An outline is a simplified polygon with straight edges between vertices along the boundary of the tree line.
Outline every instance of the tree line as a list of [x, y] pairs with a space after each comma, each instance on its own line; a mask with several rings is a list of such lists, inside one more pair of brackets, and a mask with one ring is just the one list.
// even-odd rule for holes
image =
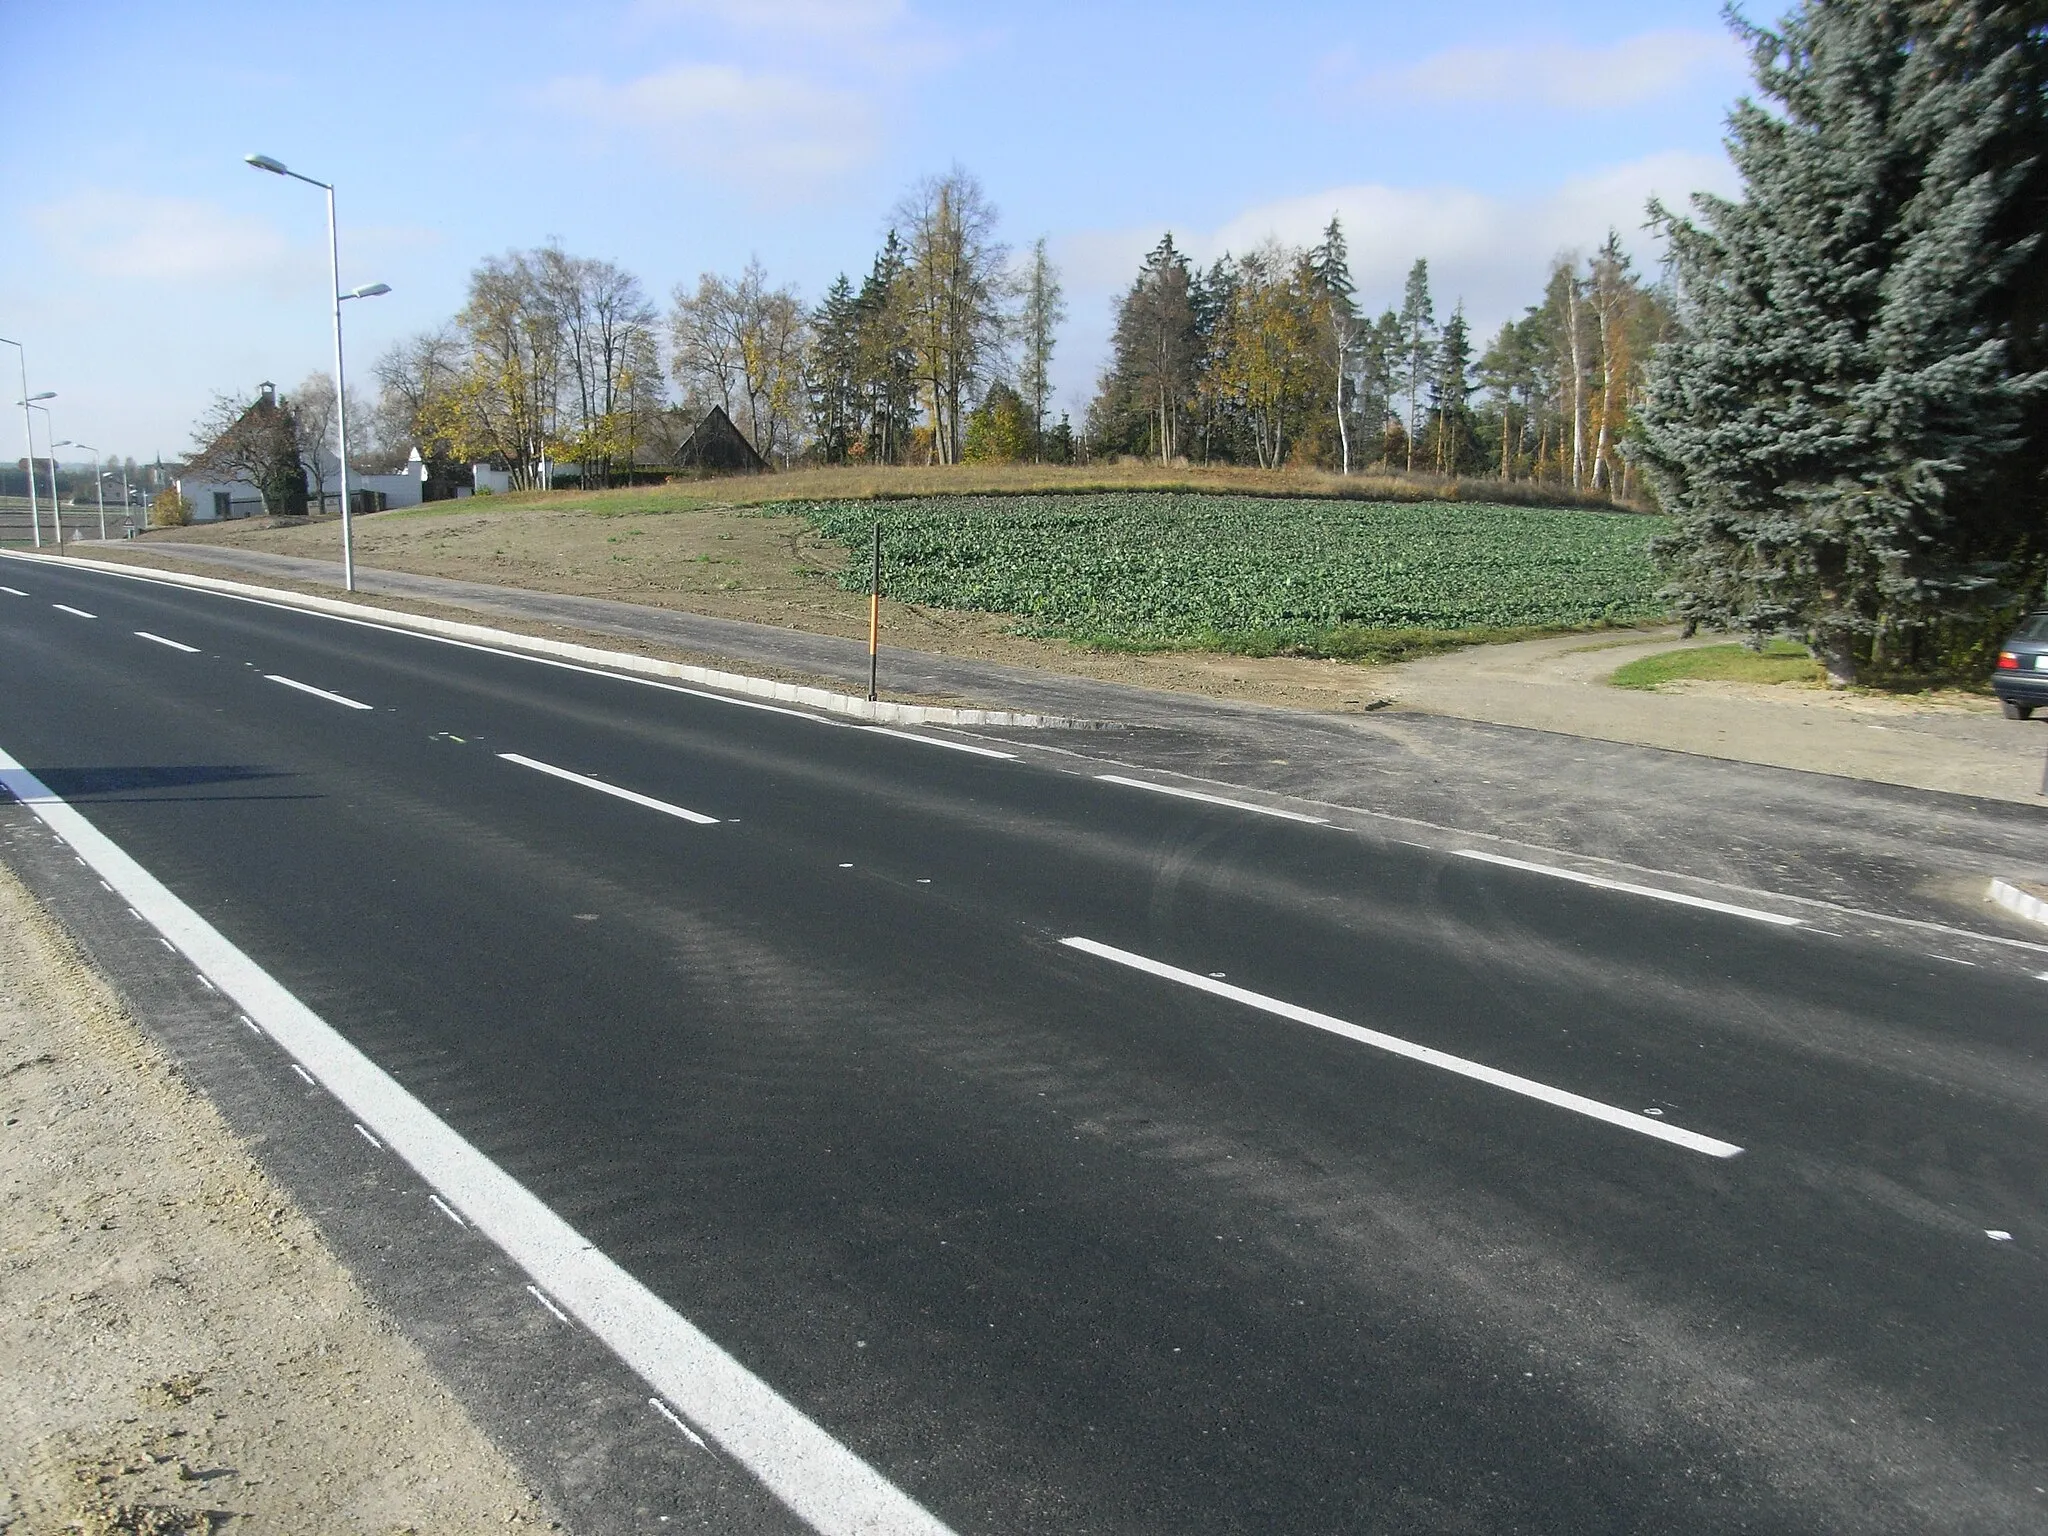
[[1543, 298], [1477, 350], [1461, 302], [1439, 321], [1426, 259], [1410, 268], [1399, 302], [1373, 317], [1359, 301], [1341, 221], [1333, 217], [1316, 246], [1303, 249], [1272, 242], [1199, 270], [1167, 233], [1145, 257], [1139, 274], [1116, 308], [1112, 356], [1088, 413], [1088, 438], [1097, 450], [1155, 458], [1277, 466], [1294, 463], [1347, 473], [1362, 467], [1556, 482], [1580, 490], [1630, 496], [1641, 484], [1623, 448], [1642, 395], [1645, 364], [1671, 324], [1668, 297], [1638, 276], [1614, 232], [1590, 259], [1562, 255], [1553, 263]]
[[471, 275], [467, 303], [447, 324], [394, 345], [377, 361], [373, 441], [396, 453], [416, 443], [429, 458], [499, 462], [523, 485], [538, 484], [547, 464], [577, 464], [589, 484], [672, 463], [678, 445], [710, 406], [722, 407], [769, 462], [922, 464], [1131, 456], [1173, 461], [1495, 475], [1632, 497], [1641, 478], [1621, 449], [1642, 392], [1644, 360], [1670, 323], [1664, 294], [1639, 278], [1614, 235], [1589, 259], [1559, 258], [1542, 299], [1477, 352], [1461, 306], [1439, 321], [1425, 261], [1415, 263], [1399, 303], [1373, 319], [1358, 298], [1339, 221], [1308, 251], [1271, 244], [1198, 270], [1167, 234], [1116, 307], [1113, 354], [1080, 427], [1053, 412], [1052, 365], [1066, 308], [1060, 274], [1042, 238], [1014, 251], [999, 238], [997, 213], [976, 179], [958, 167], [919, 182], [892, 209], [885, 238], [862, 275], [840, 274], [813, 305], [753, 261], [737, 274], [705, 273], [659, 310], [631, 272], [549, 246], [486, 260]]

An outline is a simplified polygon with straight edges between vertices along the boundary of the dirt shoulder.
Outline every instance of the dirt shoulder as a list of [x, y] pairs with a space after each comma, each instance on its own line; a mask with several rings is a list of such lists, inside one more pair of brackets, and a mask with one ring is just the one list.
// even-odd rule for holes
[[262, 1531], [343, 1533], [472, 1532], [558, 1527], [405, 1339], [372, 1307], [305, 1218], [245, 1153], [213, 1109], [127, 1018], [117, 1000], [12, 875], [0, 869], [0, 1383], [0, 1531], [32, 1535]]

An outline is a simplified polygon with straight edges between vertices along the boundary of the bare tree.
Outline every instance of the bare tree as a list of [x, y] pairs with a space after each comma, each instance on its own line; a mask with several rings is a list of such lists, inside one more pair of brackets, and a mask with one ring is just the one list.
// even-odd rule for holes
[[656, 316], [636, 277], [610, 262], [571, 256], [552, 244], [534, 253], [535, 287], [559, 325], [566, 363], [564, 415], [569, 446], [583, 466], [585, 484], [607, 482], [615, 459], [631, 460], [635, 414], [630, 407], [638, 382], [660, 373], [654, 345]]
[[[463, 342], [452, 328], [445, 326], [415, 335], [388, 348], [373, 367], [379, 390], [376, 407], [367, 419], [378, 456], [402, 459], [416, 445], [427, 458], [451, 456], [453, 452], [437, 418], [447, 414], [441, 408], [457, 381], [463, 360]], [[351, 423], [357, 419], [352, 408]]]
[[694, 401], [715, 403], [740, 424], [763, 457], [787, 463], [797, 449], [796, 434], [806, 396], [804, 363], [808, 334], [806, 312], [793, 287], [770, 288], [764, 268], [754, 259], [735, 282], [713, 273], [703, 273], [694, 292], [678, 286], [671, 315], [672, 367], [678, 383]]
[[957, 165], [942, 176], [926, 177], [902, 199], [891, 220], [904, 233], [908, 261], [904, 287], [909, 333], [933, 428], [934, 456], [940, 463], [958, 463], [964, 443], [963, 401], [971, 398], [987, 367], [1000, 353], [1004, 326], [1004, 248], [995, 238], [997, 214], [975, 178]]

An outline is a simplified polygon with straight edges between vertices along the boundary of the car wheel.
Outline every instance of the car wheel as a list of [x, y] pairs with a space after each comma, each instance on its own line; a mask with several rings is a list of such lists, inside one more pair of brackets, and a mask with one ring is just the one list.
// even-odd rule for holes
[[2028, 720], [2032, 716], [2035, 706], [2002, 699], [2001, 704], [2003, 714], [2005, 718], [2017, 720]]

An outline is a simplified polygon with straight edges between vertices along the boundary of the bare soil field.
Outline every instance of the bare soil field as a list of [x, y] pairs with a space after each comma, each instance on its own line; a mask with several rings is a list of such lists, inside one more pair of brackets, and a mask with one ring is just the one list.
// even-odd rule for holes
[[508, 1461], [475, 1427], [411, 1345], [373, 1308], [306, 1219], [246, 1154], [214, 1110], [126, 1017], [117, 1000], [14, 878], [0, 869], [0, 1440], [0, 1530], [12, 1536], [97, 1536], [258, 1531], [370, 1536], [557, 1528]]

